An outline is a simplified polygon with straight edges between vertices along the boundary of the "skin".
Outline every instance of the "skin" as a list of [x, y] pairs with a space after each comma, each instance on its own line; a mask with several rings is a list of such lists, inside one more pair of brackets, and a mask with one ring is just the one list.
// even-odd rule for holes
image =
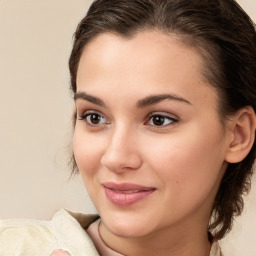
[[[77, 95], [76, 100], [77, 118], [74, 134], [74, 155], [85, 185], [92, 200], [101, 217], [100, 234], [105, 243], [111, 248], [125, 255], [161, 255], [183, 256], [187, 255], [204, 256], [209, 255], [210, 245], [207, 234], [207, 229], [213, 202], [227, 165], [226, 158], [232, 136], [228, 129], [224, 132], [217, 112], [218, 96], [215, 90], [202, 75], [203, 62], [196, 50], [181, 43], [177, 38], [155, 31], [144, 31], [129, 39], [109, 33], [99, 35], [86, 46], [80, 60], [77, 76]], [[123, 207], [112, 204], [106, 197], [102, 183], [111, 181], [117, 183], [127, 182], [155, 188], [154, 192], [147, 197], [127, 207]], [[139, 101], [153, 95], [166, 95], [166, 93], [179, 98], [170, 98], [138, 106]], [[100, 122], [92, 126], [90, 115], [83, 119], [84, 114], [96, 113], [101, 116]], [[164, 116], [164, 125], [156, 125], [150, 114]]]

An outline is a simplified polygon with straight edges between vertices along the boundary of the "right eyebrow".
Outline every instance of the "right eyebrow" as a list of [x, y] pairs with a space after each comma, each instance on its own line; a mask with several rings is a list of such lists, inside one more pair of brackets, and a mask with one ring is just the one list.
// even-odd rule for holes
[[74, 96], [74, 100], [77, 101], [79, 99], [81, 99], [92, 103], [102, 107], [106, 107], [105, 103], [99, 98], [88, 94], [84, 92], [76, 92]]

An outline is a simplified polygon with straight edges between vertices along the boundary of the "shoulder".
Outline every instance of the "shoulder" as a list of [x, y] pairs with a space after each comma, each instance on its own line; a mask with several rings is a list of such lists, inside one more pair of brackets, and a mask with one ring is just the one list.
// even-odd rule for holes
[[98, 254], [92, 242], [84, 229], [91, 224], [94, 220], [99, 218], [95, 215], [76, 214], [62, 209], [54, 215], [51, 221], [29, 220], [16, 219], [10, 220], [0, 220], [0, 255], [6, 255], [4, 256], [15, 255], [23, 256], [30, 255], [36, 255], [41, 256], [45, 255], [49, 256], [56, 250], [61, 249], [68, 252], [71, 255], [98, 255]]

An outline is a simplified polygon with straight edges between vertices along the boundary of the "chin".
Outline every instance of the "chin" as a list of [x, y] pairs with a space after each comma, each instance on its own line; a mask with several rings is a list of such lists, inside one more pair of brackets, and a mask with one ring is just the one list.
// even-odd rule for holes
[[138, 237], [142, 237], [148, 234], [149, 233], [148, 230], [145, 230], [145, 227], [138, 226], [132, 225], [128, 223], [129, 224], [124, 225], [120, 224], [111, 225], [113, 224], [111, 224], [107, 226], [111, 233], [119, 237], [133, 238]]
[[150, 233], [150, 229], [152, 229], [152, 221], [147, 222], [146, 220], [141, 218], [141, 216], [137, 216], [131, 213], [127, 214], [114, 214], [110, 216], [102, 215], [102, 220], [105, 225], [109, 230], [111, 233], [119, 237], [142, 237]]

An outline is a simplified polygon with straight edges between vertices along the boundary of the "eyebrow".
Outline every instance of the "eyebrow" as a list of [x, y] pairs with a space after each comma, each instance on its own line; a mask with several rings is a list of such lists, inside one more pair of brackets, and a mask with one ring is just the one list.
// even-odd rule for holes
[[[140, 100], [136, 104], [138, 108], [143, 108], [152, 105], [156, 104], [167, 99], [181, 102], [191, 105], [192, 105], [189, 101], [181, 97], [174, 94], [158, 94], [160, 95], [155, 95], [147, 96], [147, 97]], [[88, 94], [84, 92], [77, 92], [76, 94], [75, 92], [74, 99], [75, 101], [79, 99], [85, 100], [102, 107], [106, 107], [106, 104], [99, 98]]]
[[167, 99], [170, 100], [172, 100], [182, 102], [187, 104], [192, 105], [189, 101], [181, 97], [174, 94], [162, 94], [158, 95], [152, 95], [138, 101], [137, 103], [137, 107], [140, 108], [147, 107], [147, 106], [156, 104]]
[[85, 100], [90, 102], [99, 106], [106, 107], [105, 103], [99, 98], [88, 94], [84, 92], [77, 92], [76, 94], [75, 92], [74, 99], [75, 101], [79, 99]]

